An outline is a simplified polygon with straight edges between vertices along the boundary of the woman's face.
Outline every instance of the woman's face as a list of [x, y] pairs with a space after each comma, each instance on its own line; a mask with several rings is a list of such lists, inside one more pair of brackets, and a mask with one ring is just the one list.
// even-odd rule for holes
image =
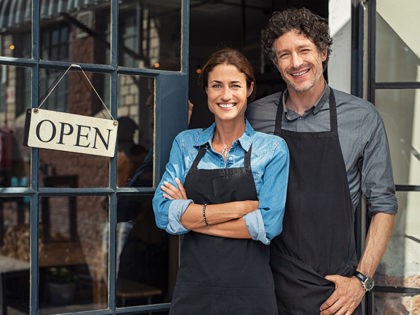
[[253, 82], [249, 90], [247, 87], [245, 74], [239, 71], [236, 66], [227, 64], [220, 64], [213, 68], [208, 77], [208, 84], [206, 88], [209, 109], [215, 116], [215, 121], [228, 121], [239, 120], [243, 121], [247, 104], [247, 97], [252, 93], [253, 87]]

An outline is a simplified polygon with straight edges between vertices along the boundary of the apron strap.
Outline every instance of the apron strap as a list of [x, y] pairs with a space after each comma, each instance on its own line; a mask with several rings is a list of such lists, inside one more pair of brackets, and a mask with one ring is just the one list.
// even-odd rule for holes
[[[204, 155], [206, 151], [208, 148], [208, 144], [206, 144], [201, 146], [198, 153], [192, 164], [191, 169], [195, 170], [198, 168], [198, 164]], [[248, 151], [246, 153], [245, 151], [244, 160], [244, 168], [248, 169], [246, 170], [251, 170], [251, 161], [252, 143]]]
[[[335, 133], [338, 134], [337, 118], [336, 106], [336, 102], [333, 90], [332, 88], [329, 88], [330, 92], [329, 97], [330, 119], [330, 130]], [[282, 123], [284, 113], [283, 106], [283, 96], [285, 92], [284, 90], [281, 94], [279, 104], [277, 108], [276, 118], [275, 125], [275, 129], [274, 134], [280, 134]]]
[[193, 162], [192, 166], [191, 167], [192, 170], [196, 170], [198, 165], [198, 164], [206, 152], [207, 148], [208, 148], [208, 144], [207, 144], [200, 146], [200, 147], [199, 151], [196, 157]]
[[251, 157], [252, 147], [252, 143], [248, 151], [246, 153], [245, 151], [244, 160], [244, 166], [247, 170], [251, 170]]

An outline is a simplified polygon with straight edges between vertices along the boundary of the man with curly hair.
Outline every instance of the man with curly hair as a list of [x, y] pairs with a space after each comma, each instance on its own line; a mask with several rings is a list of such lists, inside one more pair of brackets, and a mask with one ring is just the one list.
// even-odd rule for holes
[[[264, 51], [277, 68], [286, 84], [286, 90], [263, 98], [249, 105], [247, 117], [256, 130], [277, 134], [286, 140], [290, 153], [289, 183], [283, 233], [271, 242], [271, 265], [276, 288], [277, 301], [279, 314], [361, 314], [361, 302], [365, 293], [373, 288], [373, 276], [385, 251], [390, 238], [397, 206], [388, 143], [383, 122], [373, 104], [349, 94], [333, 89], [326, 83], [323, 73], [326, 67], [332, 42], [326, 20], [306, 9], [302, 8], [275, 12], [268, 23], [263, 36]], [[365, 196], [368, 212], [371, 219], [363, 252], [359, 260], [356, 255], [354, 226], [355, 209], [359, 207], [361, 194]]]

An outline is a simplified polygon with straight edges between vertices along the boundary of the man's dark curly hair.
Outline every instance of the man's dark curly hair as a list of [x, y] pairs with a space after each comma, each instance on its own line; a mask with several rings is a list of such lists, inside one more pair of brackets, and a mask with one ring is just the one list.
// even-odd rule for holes
[[273, 45], [277, 38], [290, 31], [295, 30], [299, 33], [304, 35], [314, 43], [319, 52], [327, 50], [327, 58], [324, 64], [324, 70], [331, 51], [332, 40], [330, 37], [328, 24], [327, 20], [305, 8], [290, 8], [283, 11], [274, 12], [269, 20], [263, 33], [262, 43], [265, 55], [276, 64], [277, 58], [273, 48]]

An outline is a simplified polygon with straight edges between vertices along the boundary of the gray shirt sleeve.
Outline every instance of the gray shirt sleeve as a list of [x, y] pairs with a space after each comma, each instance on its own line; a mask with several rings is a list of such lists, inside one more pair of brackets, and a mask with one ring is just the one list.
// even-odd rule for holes
[[[397, 213], [397, 203], [393, 178], [391, 161], [387, 137], [382, 119], [373, 104], [349, 94], [340, 91], [334, 90], [337, 106], [339, 140], [345, 164], [350, 192], [354, 208], [358, 207], [361, 192], [366, 198], [369, 213], [373, 214], [378, 212], [391, 213]], [[281, 93], [279, 92], [250, 103], [246, 115], [255, 130], [272, 134], [274, 133], [276, 114], [280, 101]], [[320, 103], [316, 104], [317, 110], [298, 119], [289, 120], [283, 115], [282, 128], [300, 132], [315, 132], [329, 130], [329, 106], [327, 98], [321, 98]], [[325, 93], [329, 93], [327, 88]]]
[[396, 200], [389, 146], [384, 124], [376, 109], [371, 111], [364, 117], [363, 126], [370, 131], [361, 135], [366, 137], [362, 143], [364, 144], [363, 151], [363, 156], [361, 174], [361, 189], [363, 194], [366, 198], [367, 206], [370, 214], [374, 214], [378, 212], [393, 213], [397, 213], [397, 200]]

